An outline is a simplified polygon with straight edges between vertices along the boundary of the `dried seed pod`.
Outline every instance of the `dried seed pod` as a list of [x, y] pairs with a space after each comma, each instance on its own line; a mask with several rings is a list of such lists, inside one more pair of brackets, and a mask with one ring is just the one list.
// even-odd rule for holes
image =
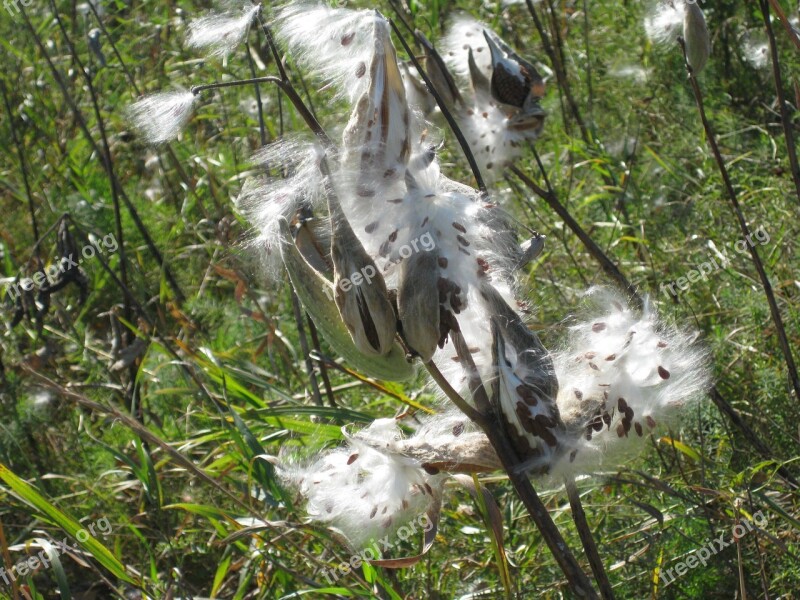
[[415, 254], [403, 260], [400, 266], [398, 278], [398, 294], [397, 298], [399, 318], [402, 325], [403, 336], [409, 346], [426, 362], [432, 358], [441, 337], [440, 324], [440, 294], [438, 254], [434, 251]]
[[279, 224], [281, 256], [293, 286], [300, 300], [317, 327], [334, 350], [357, 369], [372, 377], [380, 379], [396, 381], [406, 380], [412, 376], [414, 371], [405, 358], [405, 353], [396, 342], [385, 356], [365, 355], [355, 346], [351, 336], [344, 324], [334, 300], [334, 292], [332, 284], [306, 261], [292, 239], [288, 223], [285, 219], [280, 219]]
[[521, 110], [510, 119], [512, 129], [527, 129], [538, 130], [542, 128], [545, 114], [539, 103], [544, 94], [544, 81], [533, 65], [519, 56], [497, 36], [488, 30], [484, 30], [484, 36], [490, 49], [492, 62], [491, 93], [494, 99], [504, 104]]
[[419, 30], [415, 30], [415, 35], [424, 49], [426, 58], [426, 70], [428, 75], [436, 90], [442, 98], [447, 106], [451, 108], [458, 102], [462, 102], [461, 94], [444, 62], [439, 54], [428, 39]]
[[695, 73], [699, 73], [704, 67], [710, 54], [711, 48], [710, 38], [706, 22], [704, 15], [697, 2], [685, 2], [684, 11], [683, 36], [685, 41], [687, 60]]
[[[385, 282], [375, 263], [362, 246], [340, 209], [331, 212], [336, 215], [332, 222], [332, 234], [331, 257], [334, 268], [335, 301], [344, 322], [357, 348], [365, 354], [386, 355], [392, 348], [396, 332], [396, 316], [389, 300]], [[330, 200], [329, 206], [333, 207], [334, 200]]]

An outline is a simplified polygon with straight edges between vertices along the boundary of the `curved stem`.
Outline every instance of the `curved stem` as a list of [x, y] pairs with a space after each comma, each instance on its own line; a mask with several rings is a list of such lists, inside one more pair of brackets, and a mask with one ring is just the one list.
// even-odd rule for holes
[[[687, 71], [705, 133], [720, 172], [736, 218], [743, 236], [748, 239], [752, 239], [750, 229], [744, 216], [731, 180], [717, 143], [714, 131], [706, 115], [701, 91], [693, 70], [687, 61], [685, 41], [679, 37], [678, 41], [682, 50]], [[787, 367], [790, 383], [794, 390], [796, 400], [800, 399], [800, 379], [788, 340], [783, 322], [769, 278], [754, 244], [747, 244], [751, 258], [757, 272], [769, 306], [773, 322], [776, 328], [778, 339]]]

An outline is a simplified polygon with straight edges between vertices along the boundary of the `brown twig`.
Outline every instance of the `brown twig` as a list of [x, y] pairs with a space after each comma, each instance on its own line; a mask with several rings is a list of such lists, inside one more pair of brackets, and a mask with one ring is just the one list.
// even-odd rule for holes
[[[533, 486], [528, 475], [520, 467], [521, 462], [508, 437], [492, 412], [483, 412], [477, 422], [487, 436], [503, 466], [517, 494], [523, 503], [559, 566], [565, 574], [570, 589], [576, 597], [596, 599], [598, 597], [588, 578], [581, 568]], [[462, 349], [458, 354], [464, 368], [469, 374], [469, 387], [476, 406], [490, 406], [488, 395], [468, 349]], [[461, 398], [448, 383], [448, 396], [456, 395]], [[469, 403], [461, 399], [457, 406]], [[475, 409], [470, 406], [469, 416]]]
[[526, 186], [542, 198], [580, 240], [594, 259], [598, 262], [605, 273], [616, 282], [641, 306], [642, 300], [635, 288], [627, 279], [618, 268], [581, 226], [559, 200], [553, 189], [548, 186], [547, 190], [543, 189], [513, 164], [510, 169]]
[[[591, 238], [560, 202], [548, 182], [548, 190], [543, 189], [513, 165], [510, 170], [530, 189], [545, 200], [578, 237], [590, 253], [612, 279], [616, 280], [630, 295], [635, 302], [641, 306], [643, 302], [642, 298], [624, 275], [604, 252]], [[712, 386], [709, 392], [709, 396], [717, 407], [732, 423], [735, 427], [741, 431], [747, 441], [766, 459], [774, 459], [774, 454], [769, 447], [742, 417], [738, 411], [725, 399], [716, 386]], [[786, 481], [795, 487], [800, 487], [797, 480], [786, 467], [782, 466], [777, 471]]]
[[[770, 52], [774, 81], [785, 138], [790, 168], [798, 199], [800, 202], [800, 171], [795, 144], [793, 126], [784, 92], [777, 45], [770, 18], [770, 0], [760, 0], [760, 6], [770, 47]], [[791, 36], [795, 41], [797, 36]], [[785, 20], [784, 14], [781, 20]]]
[[[535, 8], [532, 0], [526, 0], [526, 3], [542, 42], [543, 47], [551, 62], [555, 73], [559, 89], [563, 94], [567, 105], [580, 130], [584, 143], [591, 144], [591, 138], [571, 89], [565, 68], [562, 61], [560, 52], [554, 47], [549, 35], [540, 18]], [[552, 13], [552, 4], [550, 7]], [[560, 44], [560, 35], [558, 41]]]
[[574, 521], [593, 573], [595, 580], [598, 585], [603, 600], [614, 600], [614, 593], [606, 572], [581, 502], [580, 495], [573, 476], [568, 474], [565, 478], [565, 485]]
[[[701, 91], [693, 70], [689, 64], [686, 54], [686, 47], [683, 38], [679, 37], [678, 42], [682, 50], [687, 71], [705, 133], [723, 180], [734, 213], [744, 238], [751, 239], [751, 232], [742, 211], [722, 156], [716, 141], [715, 133], [706, 115]], [[789, 379], [795, 393], [795, 399], [800, 401], [800, 380], [779, 309], [767, 274], [754, 244], [747, 244], [750, 255], [757, 272], [769, 306], [773, 322], [776, 328], [779, 342], [787, 367]]]
[[[32, 35], [36, 44], [46, 61], [53, 77], [62, 93], [82, 133], [94, 152], [99, 156], [105, 155], [91, 133], [84, 117], [66, 85], [63, 78], [53, 62], [38, 33], [34, 27], [25, 9], [21, 6], [20, 11], [23, 16], [25, 23]], [[173, 275], [171, 268], [167, 265], [133, 204], [130, 200], [113, 171], [109, 170], [107, 174], [118, 192], [142, 237], [161, 268], [178, 302], [182, 304], [185, 300], [185, 296]]]

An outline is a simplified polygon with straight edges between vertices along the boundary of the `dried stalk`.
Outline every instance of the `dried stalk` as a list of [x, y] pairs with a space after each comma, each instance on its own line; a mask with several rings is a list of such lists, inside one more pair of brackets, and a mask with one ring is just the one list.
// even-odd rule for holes
[[[800, 202], [800, 171], [795, 144], [793, 125], [789, 112], [784, 92], [777, 46], [770, 18], [770, 0], [760, 0], [760, 6], [769, 42], [774, 83], [780, 111], [782, 125], [784, 132], [790, 168], [798, 199]], [[791, 37], [796, 40], [796, 36]], [[785, 14], [782, 19], [785, 20]]]
[[[679, 36], [678, 41], [682, 50], [687, 71], [695, 99], [708, 142], [714, 156], [720, 172], [736, 218], [743, 236], [749, 238], [751, 232], [742, 211], [722, 156], [716, 141], [715, 133], [706, 115], [701, 91], [693, 70], [688, 62], [684, 39]], [[748, 249], [757, 272], [769, 306], [773, 322], [776, 328], [779, 342], [787, 367], [789, 379], [795, 393], [795, 400], [800, 399], [800, 379], [788, 340], [783, 322], [770, 281], [756, 248], [754, 244], [748, 244]]]

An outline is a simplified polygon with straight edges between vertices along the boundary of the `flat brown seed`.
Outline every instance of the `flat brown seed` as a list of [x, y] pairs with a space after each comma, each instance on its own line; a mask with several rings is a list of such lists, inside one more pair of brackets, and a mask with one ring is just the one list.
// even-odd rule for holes
[[620, 397], [619, 396], [617, 405], [619, 411], [624, 413], [628, 407], [627, 403], [624, 398]]
[[569, 459], [570, 463], [574, 462], [576, 456], [578, 451], [577, 449], [576, 449], [571, 452], [570, 451]]
[[347, 465], [351, 465], [353, 463], [358, 459], [359, 455], [358, 453], [354, 453], [349, 457], [347, 461]]
[[607, 361], [612, 361], [616, 359], [616, 355], [615, 354], [611, 354], [604, 359]]
[[470, 243], [467, 239], [460, 235], [457, 235], [456, 238], [461, 245], [465, 246], [469, 246], [471, 244]]
[[656, 421], [649, 415], [645, 416], [645, 421], [647, 425], [650, 429], [654, 429], [656, 426]]
[[453, 222], [452, 225], [454, 228], [462, 233], [466, 233], [466, 228], [461, 224], [457, 222]]
[[606, 329], [607, 325], [603, 322], [597, 322], [599, 323], [594, 323], [592, 326], [592, 331], [596, 333], [600, 332]]
[[355, 74], [357, 78], [359, 78], [363, 77], [366, 72], [366, 66], [364, 62], [360, 62], [356, 70]]
[[447, 268], [448, 264], [448, 259], [445, 257], [440, 256], [437, 260], [438, 264], [440, 268]]
[[617, 426], [616, 430], [618, 437], [622, 438], [626, 434], [624, 426], [621, 422]]
[[342, 46], [346, 46], [350, 44], [353, 40], [355, 36], [355, 32], [351, 32], [349, 33], [344, 35], [341, 39], [341, 44]]
[[638, 436], [642, 438], [643, 433], [643, 429], [641, 424], [638, 421], [634, 423], [634, 427]]
[[670, 372], [662, 366], [658, 366], [658, 373], [661, 378], [665, 380], [669, 379], [670, 377]]
[[452, 429], [453, 436], [456, 437], [460, 436], [463, 432], [465, 427], [463, 423], [457, 423]]

